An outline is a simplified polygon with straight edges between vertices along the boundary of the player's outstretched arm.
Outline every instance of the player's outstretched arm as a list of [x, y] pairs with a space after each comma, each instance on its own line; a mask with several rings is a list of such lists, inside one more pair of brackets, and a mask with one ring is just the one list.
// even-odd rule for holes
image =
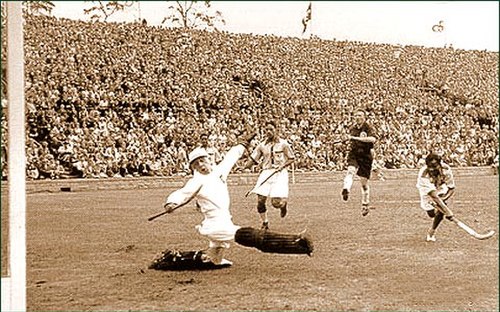
[[356, 136], [349, 136], [350, 139], [366, 143], [374, 143], [376, 142], [376, 138], [373, 136], [360, 137]]

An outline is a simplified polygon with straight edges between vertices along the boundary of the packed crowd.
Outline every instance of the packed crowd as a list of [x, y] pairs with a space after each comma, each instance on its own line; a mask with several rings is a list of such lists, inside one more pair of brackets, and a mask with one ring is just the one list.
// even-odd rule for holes
[[[258, 129], [266, 119], [274, 118], [281, 123], [282, 136], [291, 142], [297, 157], [296, 170], [344, 170], [346, 145], [334, 143], [352, 122], [351, 116], [356, 107], [365, 109], [379, 136], [375, 159], [382, 168], [415, 168], [421, 156], [430, 150], [439, 151], [452, 166], [476, 166], [493, 164], [498, 152], [498, 52], [456, 50], [452, 48], [430, 48], [315, 39], [303, 39], [153, 27], [137, 23], [92, 23], [41, 16], [29, 16], [25, 25], [25, 54], [27, 122], [27, 174], [29, 178], [160, 176], [187, 174], [186, 155], [198, 142], [200, 134], [208, 134], [216, 147], [223, 153], [249, 125]], [[2, 163], [5, 164], [6, 128], [5, 116], [2, 116]]]

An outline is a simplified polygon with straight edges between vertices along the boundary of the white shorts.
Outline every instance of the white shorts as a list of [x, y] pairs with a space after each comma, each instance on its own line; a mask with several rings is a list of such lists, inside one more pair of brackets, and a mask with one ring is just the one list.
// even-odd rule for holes
[[274, 198], [287, 198], [289, 193], [288, 180], [288, 171], [285, 169], [279, 172], [274, 175], [265, 183], [259, 187], [258, 186], [276, 170], [272, 169], [265, 169], [260, 174], [257, 181], [256, 186], [252, 192], [253, 193], [264, 196]]
[[428, 195], [424, 194], [422, 195], [421, 193], [420, 200], [420, 206], [423, 210], [427, 211], [431, 211], [435, 209], [435, 205], [434, 200]]
[[200, 234], [206, 237], [210, 240], [210, 247], [222, 247], [229, 248], [229, 241], [234, 240], [235, 234], [240, 227], [233, 224], [231, 220], [218, 220], [212, 219], [210, 220], [204, 220], [201, 224], [196, 226], [196, 228]]
[[[423, 187], [419, 190], [420, 194], [420, 205], [423, 210], [427, 211], [431, 211], [435, 209], [436, 205], [434, 201], [431, 196], [427, 195], [433, 189]], [[436, 190], [438, 195], [443, 195], [447, 193], [448, 189], [447, 185], [443, 185], [437, 190]]]

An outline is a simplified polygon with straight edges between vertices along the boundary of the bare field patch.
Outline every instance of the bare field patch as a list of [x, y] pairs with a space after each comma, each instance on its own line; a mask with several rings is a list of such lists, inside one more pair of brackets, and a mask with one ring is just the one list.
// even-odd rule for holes
[[[278, 210], [270, 210], [271, 230], [295, 234], [307, 228], [315, 244], [314, 256], [269, 254], [233, 243], [226, 256], [235, 263], [231, 268], [213, 271], [194, 271], [172, 272], [148, 270], [147, 266], [156, 254], [167, 248], [189, 250], [204, 249], [208, 243], [197, 234], [194, 226], [202, 220], [192, 204], [149, 223], [147, 217], [161, 211], [164, 198], [172, 189], [108, 190], [28, 194], [27, 225], [27, 295], [29, 311], [136, 310], [290, 310], [465, 310], [498, 311], [498, 234], [486, 241], [476, 240], [451, 223], [444, 221], [437, 232], [437, 243], [425, 243], [425, 235], [431, 221], [419, 207], [415, 179], [372, 181], [372, 209], [367, 217], [361, 217], [359, 182], [355, 182], [349, 202], [341, 201], [341, 182], [296, 184], [291, 185], [290, 210], [286, 218], [280, 219]], [[456, 177], [457, 188], [454, 211], [466, 223], [481, 232], [498, 228], [498, 177], [494, 176]], [[255, 197], [243, 197], [250, 186], [230, 186], [234, 223], [243, 226], [260, 226]]]

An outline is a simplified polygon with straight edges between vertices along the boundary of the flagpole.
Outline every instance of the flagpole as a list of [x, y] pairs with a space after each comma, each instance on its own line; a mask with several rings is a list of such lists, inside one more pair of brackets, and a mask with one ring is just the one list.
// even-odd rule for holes
[[310, 9], [311, 7], [309, 22], [308, 26], [309, 34], [309, 39], [313, 34], [313, 25], [314, 23], [312, 19], [312, 2], [310, 2]]
[[138, 7], [138, 18], [139, 22], [142, 22], [141, 10], [141, 6], [140, 1], [137, 1]]
[[312, 16], [312, 1], [310, 1], [308, 6], [304, 17], [302, 20], [303, 29], [302, 33], [302, 37], [303, 39], [306, 38], [306, 34], [308, 31], [308, 27], [309, 29], [309, 33], [312, 34], [312, 33], [309, 26], [311, 24]]

